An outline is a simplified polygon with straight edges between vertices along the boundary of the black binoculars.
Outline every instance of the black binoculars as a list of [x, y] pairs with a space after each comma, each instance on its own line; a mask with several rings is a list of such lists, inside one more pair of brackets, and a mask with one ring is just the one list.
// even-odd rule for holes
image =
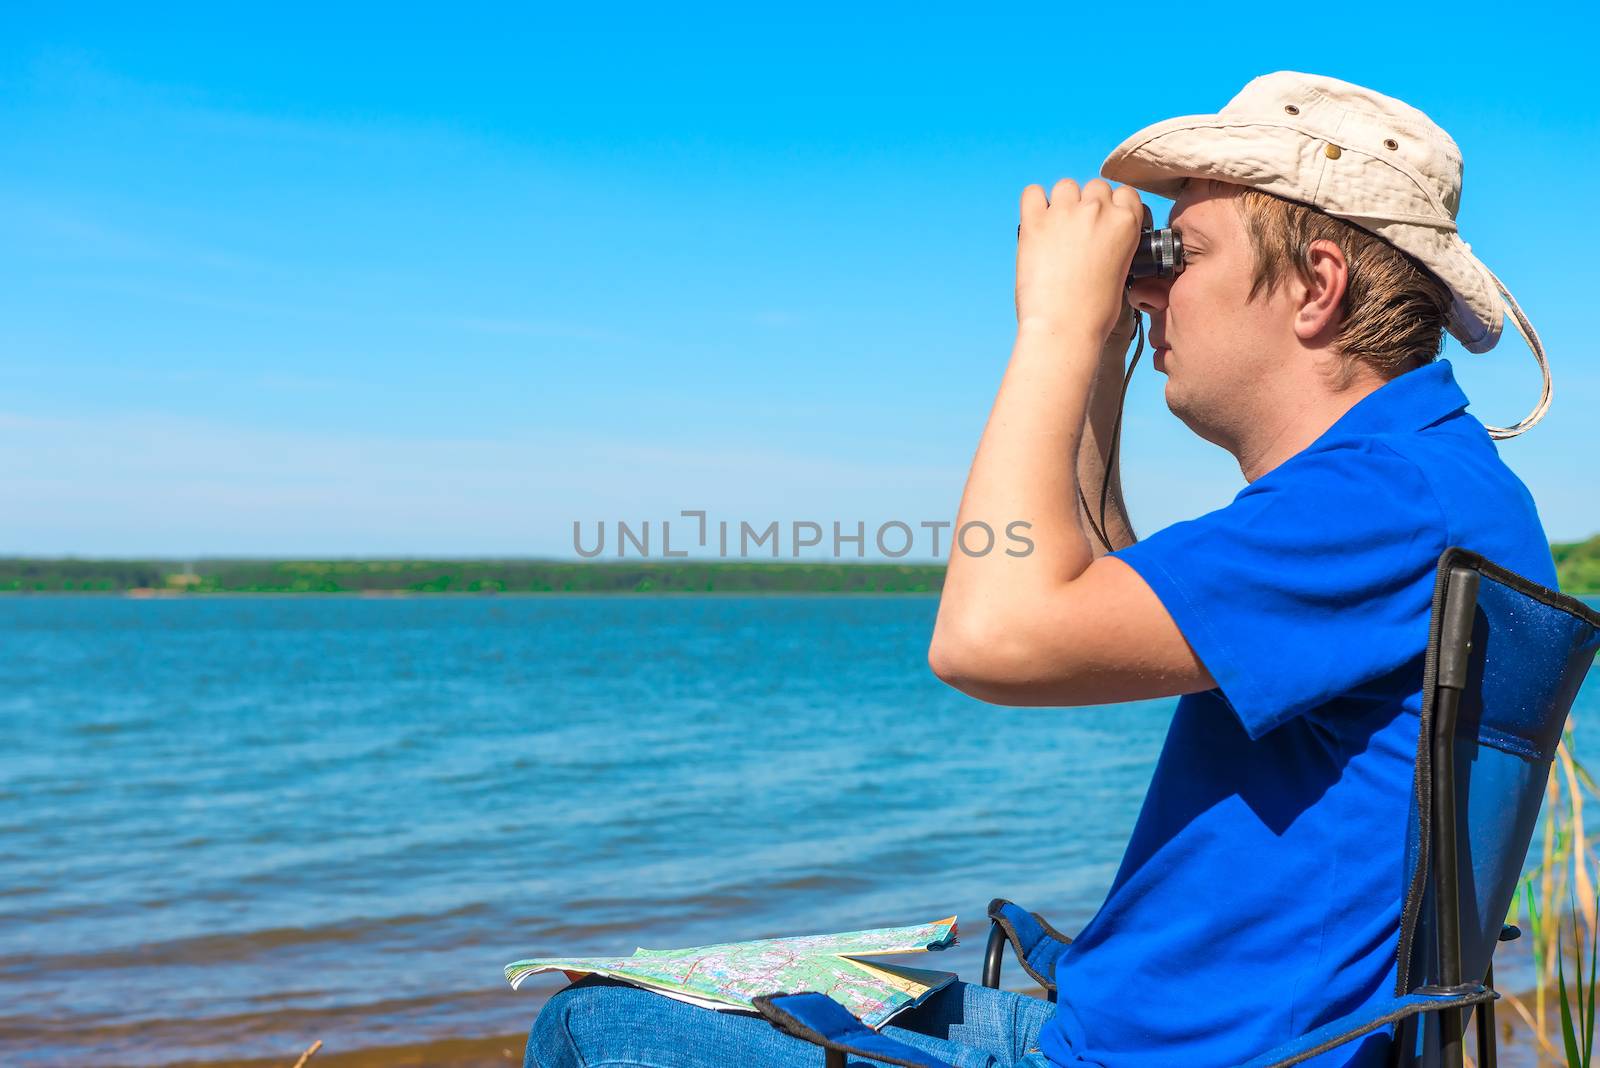
[[[1149, 277], [1171, 278], [1182, 272], [1184, 265], [1184, 255], [1182, 237], [1172, 227], [1156, 229], [1143, 228], [1130, 266], [1126, 284], [1130, 285], [1137, 279]], [[1017, 230], [1019, 237], [1021, 228], [1019, 224]]]

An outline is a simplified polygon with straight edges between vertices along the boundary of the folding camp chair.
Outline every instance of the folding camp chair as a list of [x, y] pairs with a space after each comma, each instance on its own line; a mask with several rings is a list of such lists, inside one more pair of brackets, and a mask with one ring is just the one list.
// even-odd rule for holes
[[[1503, 924], [1519, 878], [1568, 711], [1600, 645], [1600, 615], [1574, 599], [1537, 585], [1466, 550], [1451, 548], [1440, 559], [1423, 674], [1423, 697], [1411, 821], [1407, 837], [1402, 919], [1395, 953], [1401, 964], [1392, 995], [1247, 1062], [1250, 1068], [1291, 1066], [1383, 1028], [1391, 1028], [1394, 1068], [1434, 1065], [1461, 1068], [1465, 1015], [1477, 1006], [1478, 1066], [1495, 1067], [1492, 955], [1496, 943], [1520, 933]], [[825, 1047], [827, 1068], [843, 1068], [848, 1053], [919, 1068], [948, 1068], [944, 1062], [868, 1028], [822, 994], [801, 993], [756, 999], [757, 1009], [781, 1029]], [[1054, 968], [1071, 940], [1015, 904], [997, 899], [988, 908], [992, 924], [983, 972], [984, 985], [998, 987], [1004, 949], [1009, 943], [1025, 971], [1055, 1000]]]

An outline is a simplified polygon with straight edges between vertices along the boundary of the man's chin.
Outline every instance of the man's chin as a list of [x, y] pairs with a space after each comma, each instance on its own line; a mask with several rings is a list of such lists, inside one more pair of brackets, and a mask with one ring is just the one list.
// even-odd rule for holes
[[1194, 410], [1193, 399], [1185, 395], [1182, 386], [1169, 377], [1166, 382], [1164, 390], [1164, 398], [1169, 411], [1194, 432], [1204, 437], [1199, 428], [1203, 421], [1195, 419], [1198, 413]]
[[1169, 376], [1163, 396], [1170, 412], [1199, 438], [1232, 452], [1228, 444], [1227, 423], [1225, 419], [1219, 420], [1218, 416], [1229, 414], [1230, 409], [1213, 404], [1209, 407], [1197, 403], [1195, 398], [1184, 393], [1181, 385], [1175, 389], [1173, 380]]

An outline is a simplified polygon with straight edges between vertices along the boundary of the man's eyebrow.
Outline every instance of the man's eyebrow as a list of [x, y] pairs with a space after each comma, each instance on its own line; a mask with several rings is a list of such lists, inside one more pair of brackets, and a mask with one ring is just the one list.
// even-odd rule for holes
[[1180, 237], [1186, 239], [1191, 236], [1197, 237], [1202, 240], [1209, 240], [1209, 236], [1200, 228], [1191, 224], [1169, 222], [1169, 227]]

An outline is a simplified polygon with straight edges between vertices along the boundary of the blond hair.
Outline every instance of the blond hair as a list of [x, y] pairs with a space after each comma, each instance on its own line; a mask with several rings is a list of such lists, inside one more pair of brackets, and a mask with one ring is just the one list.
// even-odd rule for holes
[[1271, 294], [1293, 268], [1304, 281], [1313, 282], [1309, 252], [1312, 241], [1329, 239], [1344, 252], [1348, 271], [1346, 290], [1341, 305], [1342, 319], [1332, 345], [1342, 358], [1334, 388], [1345, 389], [1363, 364], [1387, 380], [1435, 360], [1442, 349], [1443, 335], [1452, 298], [1443, 283], [1411, 257], [1375, 235], [1314, 208], [1248, 187], [1238, 194], [1237, 203], [1256, 257], [1249, 300], [1264, 291]]

